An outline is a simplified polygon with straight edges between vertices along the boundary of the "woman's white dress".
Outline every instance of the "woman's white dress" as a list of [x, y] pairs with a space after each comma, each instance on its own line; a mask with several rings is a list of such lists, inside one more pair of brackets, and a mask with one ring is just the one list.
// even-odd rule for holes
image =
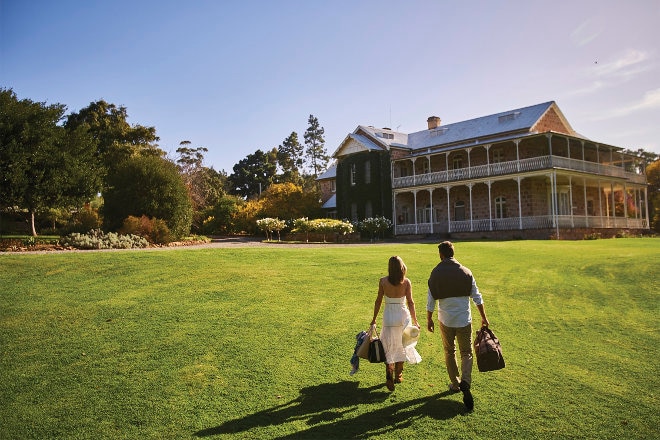
[[403, 338], [403, 332], [407, 325], [412, 325], [410, 312], [406, 304], [406, 297], [395, 298], [391, 298], [384, 295], [383, 298], [385, 305], [383, 313], [383, 326], [380, 333], [380, 337], [386, 354], [386, 360], [388, 364], [407, 361], [412, 364], [419, 363], [422, 359], [415, 347], [417, 342], [404, 347], [402, 342]]

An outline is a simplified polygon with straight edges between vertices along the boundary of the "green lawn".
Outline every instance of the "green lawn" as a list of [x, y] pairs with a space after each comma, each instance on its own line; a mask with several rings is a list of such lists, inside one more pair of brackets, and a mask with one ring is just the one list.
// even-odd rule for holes
[[483, 294], [491, 326], [501, 340], [507, 368], [491, 373], [473, 372], [474, 413], [465, 413], [460, 395], [447, 395], [440, 335], [422, 331], [418, 347], [423, 363], [405, 368], [405, 381], [390, 394], [384, 386], [384, 366], [363, 362], [356, 376], [348, 376], [355, 334], [369, 326], [379, 277], [385, 275], [389, 256], [400, 254], [408, 266], [421, 324], [425, 322], [426, 278], [438, 259], [435, 244], [391, 244], [290, 248], [277, 245], [264, 248], [185, 249], [0, 255], [0, 439], [46, 438], [107, 439], [167, 438], [324, 439], [328, 438], [541, 439], [649, 439], [660, 436], [659, 300], [660, 241], [656, 239], [615, 239], [588, 241], [457, 242], [457, 258], [472, 269]]

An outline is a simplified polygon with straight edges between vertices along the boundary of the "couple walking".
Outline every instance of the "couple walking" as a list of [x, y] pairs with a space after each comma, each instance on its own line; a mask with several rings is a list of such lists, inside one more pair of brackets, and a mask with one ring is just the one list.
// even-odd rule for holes
[[[438, 317], [442, 338], [447, 372], [450, 380], [449, 391], [457, 393], [462, 391], [464, 404], [468, 410], [473, 410], [474, 403], [470, 388], [473, 359], [472, 352], [472, 333], [470, 299], [474, 302], [481, 316], [482, 326], [488, 326], [489, 322], [486, 316], [482, 297], [470, 270], [458, 262], [454, 257], [454, 246], [450, 241], [443, 241], [439, 246], [440, 263], [433, 269], [428, 280], [427, 303], [427, 330], [434, 333], [435, 327], [433, 316], [434, 309], [438, 304]], [[374, 306], [374, 313], [371, 325], [375, 324], [384, 299], [383, 323], [380, 335], [386, 354], [386, 385], [390, 391], [394, 391], [394, 384], [403, 381], [403, 362], [416, 363], [422, 360], [413, 345], [404, 346], [402, 341], [404, 330], [413, 326], [419, 329], [410, 280], [406, 277], [407, 267], [400, 257], [394, 256], [389, 259], [387, 276], [380, 279], [378, 293]], [[462, 364], [460, 371], [457, 364], [455, 350], [457, 340]]]

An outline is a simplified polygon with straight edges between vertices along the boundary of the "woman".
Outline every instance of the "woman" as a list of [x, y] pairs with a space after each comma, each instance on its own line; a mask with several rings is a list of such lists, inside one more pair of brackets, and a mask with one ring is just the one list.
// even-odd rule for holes
[[414, 346], [404, 347], [402, 342], [404, 329], [411, 324], [419, 329], [412, 293], [411, 281], [406, 277], [407, 268], [402, 259], [396, 255], [389, 259], [388, 268], [388, 276], [380, 278], [378, 295], [375, 301], [373, 319], [370, 325], [374, 326], [384, 297], [386, 302], [383, 314], [383, 325], [380, 336], [386, 355], [386, 384], [389, 391], [394, 391], [394, 383], [400, 383], [403, 379], [402, 374], [404, 361], [417, 364], [421, 359]]

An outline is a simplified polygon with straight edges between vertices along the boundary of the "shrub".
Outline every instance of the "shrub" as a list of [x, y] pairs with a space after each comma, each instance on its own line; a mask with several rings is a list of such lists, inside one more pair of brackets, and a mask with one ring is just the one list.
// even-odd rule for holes
[[316, 232], [323, 234], [323, 241], [326, 242], [326, 234], [331, 233], [337, 233], [343, 235], [353, 232], [353, 226], [351, 223], [339, 220], [331, 219], [316, 219], [310, 221], [311, 231]]
[[272, 233], [277, 232], [278, 237], [278, 241], [280, 241], [280, 233], [286, 226], [286, 221], [275, 218], [264, 218], [256, 221], [257, 227], [266, 233], [266, 240], [272, 240]]
[[76, 233], [72, 233], [62, 238], [59, 243], [63, 246], [79, 249], [119, 249], [142, 248], [148, 247], [149, 243], [145, 238], [138, 235], [131, 234], [125, 235], [109, 232], [111, 233], [105, 234], [99, 229], [95, 229], [86, 234]]
[[359, 223], [359, 229], [369, 234], [371, 239], [374, 240], [378, 234], [382, 236], [392, 227], [392, 223], [389, 219], [382, 217], [373, 217], [365, 219]]
[[305, 233], [306, 238], [305, 241], [308, 242], [309, 240], [309, 232], [311, 232], [311, 225], [307, 217], [304, 217], [293, 220], [292, 232]]
[[75, 215], [74, 220], [75, 225], [79, 230], [86, 231], [99, 228], [101, 226], [102, 222], [97, 209], [89, 208], [91, 209], [84, 209]]
[[235, 232], [234, 223], [233, 219], [239, 209], [245, 202], [241, 199], [235, 196], [225, 195], [219, 199], [213, 207], [207, 208], [204, 212], [204, 218], [201, 230], [204, 234], [227, 234]]
[[152, 243], [160, 244], [164, 244], [168, 243], [172, 241], [172, 235], [165, 221], [161, 219], [152, 219], [152, 230], [150, 236]]
[[119, 231], [122, 234], [132, 234], [141, 236], [147, 239], [150, 243], [159, 244], [166, 244], [172, 241], [172, 236], [166, 222], [164, 220], [156, 218], [151, 219], [144, 215], [140, 217], [129, 216], [125, 219]]

